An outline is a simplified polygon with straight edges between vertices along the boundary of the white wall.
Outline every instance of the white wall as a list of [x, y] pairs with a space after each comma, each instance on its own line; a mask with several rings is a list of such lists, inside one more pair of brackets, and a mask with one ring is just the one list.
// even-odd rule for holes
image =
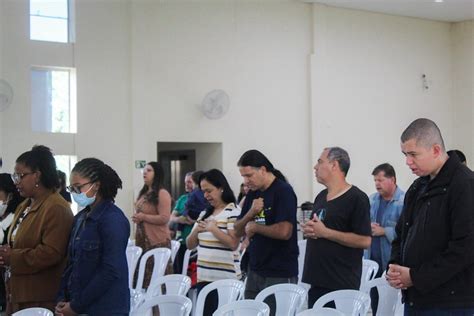
[[451, 30], [452, 47], [453, 79], [453, 110], [455, 125], [453, 136], [452, 148], [463, 150], [467, 158], [468, 165], [473, 169], [474, 167], [474, 20], [453, 24]]
[[[4, 58], [3, 57], [3, 47], [4, 43], [3, 36], [4, 30], [3, 23], [3, 19], [0, 19], [0, 78], [4, 78], [3, 69]], [[0, 112], [0, 157], [3, 161], [3, 158], [5, 154], [3, 148], [3, 118], [3, 114], [4, 113]], [[3, 15], [3, 5], [4, 0], [0, 0], [0, 17], [4, 16]], [[5, 169], [1, 166], [0, 167], [0, 173], [3, 173]]]
[[[405, 190], [414, 178], [404, 163], [404, 158], [400, 151], [399, 139], [402, 132], [411, 121], [419, 117], [429, 117], [439, 124], [448, 146], [452, 143], [453, 125], [451, 58], [451, 41], [450, 24], [423, 20], [328, 7], [323, 5], [314, 5], [314, 50], [311, 67], [311, 88], [313, 156], [317, 157], [324, 147], [337, 145], [347, 149], [351, 157], [352, 165], [348, 180], [368, 193], [375, 191], [371, 174], [374, 167], [382, 162], [389, 162], [395, 167], [400, 185]], [[428, 90], [423, 90], [421, 77], [424, 72], [431, 83]], [[314, 191], [319, 191], [321, 186], [315, 184]]]
[[[270, 160], [288, 176], [301, 200], [311, 198], [311, 170], [309, 132], [308, 83], [308, 58], [311, 47], [311, 6], [307, 4], [283, 2], [279, 3], [230, 1], [208, 2], [137, 1], [133, 3], [132, 20], [132, 59], [133, 151], [134, 159], [156, 159], [155, 146], [157, 140], [175, 142], [217, 142], [223, 144], [223, 169], [236, 191], [242, 180], [235, 165], [241, 154], [248, 149], [256, 148], [267, 154]], [[220, 120], [209, 120], [202, 116], [196, 108], [207, 92], [216, 88], [224, 89], [230, 96], [231, 104], [228, 114]]]

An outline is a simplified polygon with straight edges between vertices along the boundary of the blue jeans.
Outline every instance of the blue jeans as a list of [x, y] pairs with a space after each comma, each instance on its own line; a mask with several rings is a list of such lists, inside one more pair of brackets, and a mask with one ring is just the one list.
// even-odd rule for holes
[[474, 316], [474, 308], [455, 308], [451, 309], [445, 308], [434, 308], [420, 309], [416, 309], [405, 304], [404, 311], [404, 316]]

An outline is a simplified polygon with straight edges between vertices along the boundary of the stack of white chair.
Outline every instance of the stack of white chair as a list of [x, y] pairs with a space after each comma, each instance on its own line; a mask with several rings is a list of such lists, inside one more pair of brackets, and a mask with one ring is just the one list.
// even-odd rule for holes
[[213, 314], [213, 316], [268, 316], [270, 312], [268, 305], [262, 302], [254, 300], [241, 300], [235, 301], [224, 305], [219, 307]]
[[128, 266], [129, 274], [129, 287], [132, 288], [133, 286], [133, 280], [137, 264], [142, 253], [142, 248], [137, 246], [132, 245], [128, 245], [126, 249], [126, 254]]
[[38, 307], [32, 307], [34, 308], [29, 308], [21, 310], [12, 314], [12, 316], [54, 316], [53, 312], [47, 309]]
[[132, 312], [141, 304], [145, 297], [146, 292], [143, 286], [146, 264], [152, 256], [154, 260], [153, 269], [151, 280], [154, 280], [164, 275], [167, 265], [171, 255], [171, 250], [167, 248], [154, 248], [144, 253], [140, 261], [137, 280], [135, 288], [131, 288], [130, 294], [131, 296], [131, 310]]
[[175, 240], [171, 240], [171, 259], [174, 264], [174, 261], [181, 245], [181, 243], [180, 242]]
[[400, 291], [390, 286], [387, 281], [383, 278], [377, 278], [367, 282], [363, 291], [370, 295], [371, 288], [376, 287], [379, 297], [377, 309], [377, 315], [395, 315], [396, 313], [397, 307], [401, 301]]
[[337, 310], [343, 313], [348, 316], [366, 316], [370, 306], [370, 296], [366, 293], [356, 290], [337, 290], [324, 295], [317, 300], [314, 305], [312, 309], [319, 309], [324, 307], [328, 303], [334, 301]]
[[240, 300], [243, 298], [244, 290], [244, 285], [242, 281], [231, 279], [226, 279], [222, 280], [215, 281], [203, 287], [199, 294], [195, 305], [193, 301], [194, 306], [193, 311], [193, 315], [199, 316], [203, 315], [204, 310], [204, 306], [207, 295], [213, 290], [217, 290], [218, 296], [218, 307], [225, 305], [234, 301]]
[[365, 286], [367, 282], [374, 279], [378, 271], [379, 267], [378, 263], [375, 261], [367, 259], [362, 259], [362, 270], [361, 279], [360, 290], [364, 290], [366, 286]]
[[151, 315], [153, 307], [157, 306], [161, 315], [165, 316], [169, 315], [176, 316], [189, 316], [192, 309], [192, 303], [190, 299], [184, 296], [180, 295], [158, 295], [160, 296], [155, 296], [141, 304], [135, 311], [131, 312], [130, 316], [140, 316]]
[[345, 314], [335, 309], [329, 308], [318, 308], [316, 309], [311, 309], [305, 310], [295, 315], [297, 316], [346, 316]]
[[275, 316], [291, 316], [295, 315], [298, 310], [300, 310], [307, 297], [307, 293], [306, 289], [298, 285], [294, 284], [277, 284], [268, 287], [261, 291], [255, 298], [256, 301], [264, 302], [267, 297], [274, 295], [276, 303], [276, 307]]

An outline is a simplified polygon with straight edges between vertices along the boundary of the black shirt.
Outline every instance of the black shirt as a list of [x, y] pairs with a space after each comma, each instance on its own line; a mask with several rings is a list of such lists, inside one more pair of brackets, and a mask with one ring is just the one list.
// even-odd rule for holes
[[[363, 249], [354, 248], [348, 247], [327, 239], [321, 238], [316, 239], [308, 239], [305, 260], [303, 278], [303, 282], [316, 286], [335, 290], [342, 289], [359, 289], [361, 281]], [[327, 201], [327, 189], [319, 193], [314, 202], [313, 211], [323, 222], [328, 228], [343, 232], [351, 232], [360, 235], [371, 236], [370, 213], [370, 206], [368, 198], [366, 194], [353, 185], [346, 193], [330, 201]]]
[[250, 258], [249, 263], [251, 270], [264, 277], [281, 277], [286, 278], [298, 276], [298, 252], [296, 226], [296, 215], [297, 201], [296, 196], [291, 186], [287, 183], [279, 179], [275, 179], [268, 189], [264, 191], [250, 191], [247, 195], [239, 219], [243, 217], [250, 209], [254, 199], [263, 198], [264, 202], [264, 208], [255, 218], [256, 223], [264, 225], [271, 225], [285, 221], [289, 222], [293, 225], [292, 234], [289, 240], [282, 240], [274, 239], [258, 234], [253, 235], [247, 250]]

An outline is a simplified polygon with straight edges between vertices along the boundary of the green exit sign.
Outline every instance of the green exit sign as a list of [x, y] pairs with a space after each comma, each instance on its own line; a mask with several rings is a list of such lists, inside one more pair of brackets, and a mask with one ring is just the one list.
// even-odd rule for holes
[[143, 169], [146, 165], [146, 161], [144, 160], [135, 160], [135, 168], [138, 169]]

